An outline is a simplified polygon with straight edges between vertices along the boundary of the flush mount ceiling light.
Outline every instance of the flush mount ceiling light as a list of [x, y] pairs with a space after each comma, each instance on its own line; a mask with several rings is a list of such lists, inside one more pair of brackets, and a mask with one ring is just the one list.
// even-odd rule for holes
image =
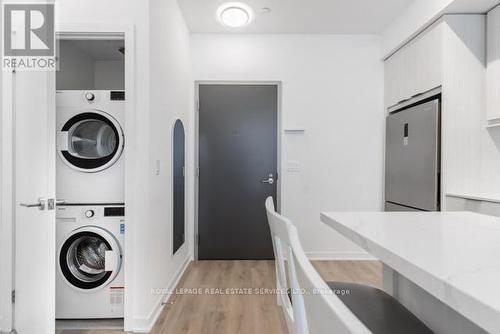
[[226, 3], [220, 6], [217, 11], [217, 18], [222, 25], [235, 28], [245, 26], [251, 22], [253, 18], [253, 10], [247, 5], [243, 3], [237, 2], [229, 2], [231, 3]]

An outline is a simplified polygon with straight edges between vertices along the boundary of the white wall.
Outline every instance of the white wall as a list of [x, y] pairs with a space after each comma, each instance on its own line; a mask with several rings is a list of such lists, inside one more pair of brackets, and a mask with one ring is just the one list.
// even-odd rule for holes
[[94, 86], [96, 90], [120, 90], [124, 89], [125, 76], [124, 67], [124, 61], [118, 60], [102, 60], [94, 62]]
[[[170, 287], [181, 267], [183, 260], [190, 255], [187, 248], [182, 249], [176, 257], [171, 257], [171, 224], [172, 218], [170, 188], [171, 141], [169, 134], [174, 115], [182, 115], [189, 130], [189, 120], [188, 113], [192, 111], [192, 85], [189, 79], [189, 56], [188, 33], [175, 0], [153, 1], [122, 0], [118, 6], [116, 1], [90, 0], [65, 0], [57, 2], [58, 21], [73, 25], [80, 23], [91, 23], [98, 26], [105, 26], [111, 24], [133, 24], [135, 39], [135, 67], [134, 71], [135, 87], [134, 92], [127, 92], [128, 96], [135, 96], [136, 119], [127, 124], [126, 128], [135, 132], [136, 142], [127, 144], [126, 151], [130, 160], [132, 154], [136, 177], [133, 189], [126, 190], [127, 206], [127, 234], [131, 239], [127, 238], [125, 253], [127, 266], [125, 268], [127, 288], [133, 290], [126, 295], [126, 314], [132, 314], [125, 322], [126, 330], [145, 331], [150, 329], [159, 313], [162, 296], [152, 293], [150, 289]], [[192, 167], [188, 165], [188, 178], [190, 185], [186, 192], [186, 198], [192, 202]], [[155, 160], [160, 160], [162, 168], [159, 176], [155, 176]], [[187, 203], [188, 213], [192, 204]], [[186, 240], [193, 239], [186, 233]], [[188, 135], [187, 145], [191, 143]]]
[[[306, 251], [311, 257], [344, 258], [366, 257], [364, 252], [319, 222], [319, 212], [324, 211], [380, 211], [382, 207], [383, 143], [384, 134], [383, 81], [383, 65], [380, 60], [380, 39], [375, 36], [333, 35], [215, 35], [192, 34], [191, 39], [191, 52], [193, 60], [193, 75], [195, 80], [269, 80], [282, 82], [282, 116], [284, 129], [291, 127], [305, 127], [305, 134], [282, 134], [282, 212], [297, 224]], [[286, 173], [286, 163], [290, 160], [300, 160], [301, 173]]]
[[59, 44], [59, 68], [57, 72], [57, 80], [56, 82], [58, 90], [123, 90], [125, 81], [125, 66], [123, 61], [119, 60], [96, 60], [77, 47], [71, 41], [62, 40]]
[[73, 45], [64, 40], [59, 42], [59, 62], [58, 60], [59, 67], [56, 76], [56, 88], [59, 90], [68, 90], [93, 89], [94, 85], [94, 60], [89, 56]]
[[[145, 229], [143, 237], [145, 242], [138, 250], [138, 261], [142, 262], [147, 259], [144, 264], [148, 270], [137, 272], [137, 284], [142, 298], [136, 300], [136, 310], [160, 311], [160, 295], [151, 294], [151, 288], [173, 287], [180, 274], [179, 270], [192, 258], [192, 231], [193, 193], [192, 140], [193, 86], [191, 78], [191, 70], [189, 44], [189, 33], [176, 1], [150, 1], [150, 43], [149, 64], [150, 68], [149, 89], [149, 124], [148, 143], [150, 150], [148, 161], [148, 174], [149, 194], [148, 221], [144, 226], [141, 221], [141, 229]], [[172, 160], [172, 131], [176, 119], [182, 119], [186, 133], [186, 178], [187, 188], [185, 193], [186, 199], [186, 221], [185, 244], [172, 256], [173, 245]], [[137, 316], [148, 320], [156, 317], [150, 313], [137, 314]], [[160, 165], [160, 174], [156, 173], [157, 160]], [[154, 323], [147, 323], [143, 327], [151, 327]]]

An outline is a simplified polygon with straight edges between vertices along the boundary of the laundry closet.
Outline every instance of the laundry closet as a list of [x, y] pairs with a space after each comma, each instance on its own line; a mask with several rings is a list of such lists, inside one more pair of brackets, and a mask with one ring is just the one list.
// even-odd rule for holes
[[57, 145], [56, 178], [56, 190], [58, 201], [56, 219], [56, 324], [57, 330], [97, 328], [116, 329], [123, 328], [125, 283], [123, 266], [125, 247], [124, 158], [126, 145], [125, 122], [125, 48], [123, 39], [79, 39], [60, 39], [58, 45], [58, 67], [56, 77], [56, 139]]

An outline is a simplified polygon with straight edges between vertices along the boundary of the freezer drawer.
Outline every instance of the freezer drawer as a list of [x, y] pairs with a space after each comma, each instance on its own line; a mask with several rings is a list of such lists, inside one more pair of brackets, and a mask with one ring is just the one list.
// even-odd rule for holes
[[439, 100], [436, 99], [387, 116], [386, 139], [386, 163], [385, 186], [385, 201], [395, 203], [425, 211], [435, 211], [439, 209], [440, 133], [440, 123]]

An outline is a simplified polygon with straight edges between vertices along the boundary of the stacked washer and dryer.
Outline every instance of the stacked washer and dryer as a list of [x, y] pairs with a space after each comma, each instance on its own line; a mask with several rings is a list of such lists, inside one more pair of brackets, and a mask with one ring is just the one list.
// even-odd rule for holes
[[65, 90], [57, 92], [57, 193], [65, 202], [57, 207], [57, 228], [56, 319], [82, 319], [123, 318], [124, 275], [123, 268], [125, 222], [124, 189], [124, 106], [125, 96], [124, 91], [88, 91]]

